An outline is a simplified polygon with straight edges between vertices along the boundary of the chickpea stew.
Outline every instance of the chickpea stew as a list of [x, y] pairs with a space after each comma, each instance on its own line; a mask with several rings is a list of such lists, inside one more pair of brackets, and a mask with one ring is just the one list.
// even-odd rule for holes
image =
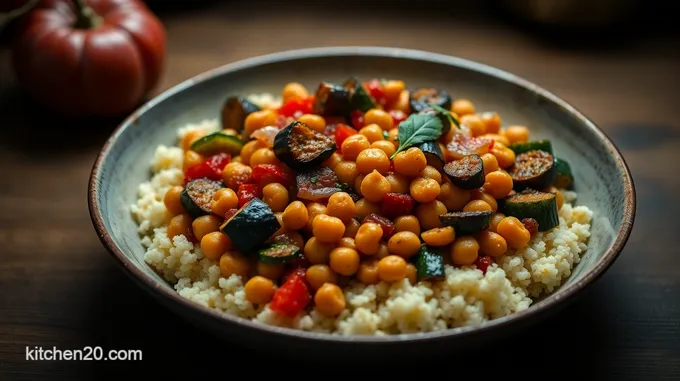
[[[214, 272], [210, 285], [197, 287], [223, 289], [228, 279], [239, 283], [252, 312], [239, 315], [253, 318], [265, 309], [272, 320], [294, 319], [313, 311], [312, 319], [329, 319], [336, 322], [331, 331], [341, 330], [338, 322], [358, 309], [350, 298], [353, 287], [417, 287], [435, 289], [463, 270], [482, 280], [502, 271], [517, 256], [569, 224], [562, 209], [572, 198], [573, 174], [568, 162], [556, 156], [549, 140], [532, 140], [527, 126], [503, 126], [500, 114], [480, 111], [470, 100], [455, 98], [443, 89], [425, 88], [408, 90], [404, 81], [374, 79], [362, 82], [353, 77], [344, 83], [321, 82], [313, 93], [299, 83], [289, 82], [282, 90], [279, 102], [254, 101], [252, 97], [230, 96], [224, 103], [217, 129], [192, 129], [182, 135], [175, 149], [181, 150], [181, 181], [164, 189], [162, 201], [167, 218], [159, 225], [173, 246], [183, 237], [195, 261], [205, 259]], [[180, 271], [168, 271], [172, 249], [155, 250], [157, 267], [182, 292]], [[458, 325], [452, 317], [442, 323], [411, 328], [415, 331], [442, 329]], [[520, 281], [503, 273], [501, 287], [508, 292]], [[518, 285], [524, 294], [518, 299], [529, 305], [533, 284]], [[504, 314], [488, 312], [481, 320]], [[391, 331], [378, 327], [366, 333]], [[571, 261], [576, 263], [584, 243]], [[505, 314], [522, 308], [505, 308]], [[553, 290], [542, 286], [541, 293]], [[587, 217], [582, 224], [589, 229]]]

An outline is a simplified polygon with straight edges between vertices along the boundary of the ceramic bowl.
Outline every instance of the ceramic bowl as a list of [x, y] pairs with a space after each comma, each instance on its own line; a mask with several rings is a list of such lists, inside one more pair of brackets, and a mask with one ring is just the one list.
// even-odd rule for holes
[[[573, 107], [549, 92], [523, 79], [495, 68], [463, 59], [420, 51], [374, 47], [331, 47], [282, 52], [233, 63], [208, 71], [175, 86], [148, 102], [126, 119], [105, 144], [94, 165], [89, 186], [89, 206], [93, 224], [102, 242], [129, 276], [166, 306], [201, 327], [246, 344], [268, 343], [318, 354], [340, 349], [347, 353], [361, 354], [436, 350], [441, 347], [459, 348], [510, 332], [562, 307], [601, 276], [618, 256], [629, 237], [635, 214], [635, 192], [631, 175], [619, 151], [598, 127]], [[578, 202], [593, 209], [592, 235], [586, 254], [560, 289], [524, 311], [479, 325], [423, 334], [375, 337], [342, 337], [264, 326], [216, 312], [181, 297], [143, 261], [144, 249], [128, 207], [135, 202], [138, 185], [149, 178], [149, 163], [157, 144], [170, 145], [176, 143], [176, 129], [184, 124], [218, 117], [222, 103], [227, 95], [280, 91], [287, 82], [294, 80], [312, 89], [322, 80], [340, 81], [351, 75], [367, 78], [400, 78], [411, 86], [444, 88], [452, 94], [471, 99], [479, 109], [499, 111], [505, 124], [529, 125], [533, 138], [551, 138], [555, 149], [573, 165]]]

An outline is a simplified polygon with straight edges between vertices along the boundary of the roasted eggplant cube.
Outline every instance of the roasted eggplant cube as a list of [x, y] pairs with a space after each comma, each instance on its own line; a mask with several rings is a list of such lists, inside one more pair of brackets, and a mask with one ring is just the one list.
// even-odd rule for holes
[[213, 180], [205, 178], [200, 178], [187, 183], [180, 195], [180, 201], [185, 210], [192, 218], [196, 218], [205, 215], [211, 214], [211, 204], [214, 194], [219, 190], [224, 188], [224, 184], [220, 181]]
[[269, 206], [264, 202], [257, 198], [253, 198], [245, 204], [229, 219], [219, 229], [230, 238], [236, 248], [243, 253], [248, 253], [252, 252], [265, 243], [281, 226], [278, 220]]
[[525, 189], [531, 189], [536, 190], [543, 189], [553, 184], [557, 174], [554, 161], [554, 157], [549, 153], [541, 150], [533, 150], [517, 155], [514, 164], [508, 171], [513, 180], [513, 187], [515, 191], [519, 192]]
[[307, 170], [318, 166], [330, 157], [336, 150], [336, 144], [333, 138], [317, 132], [313, 130], [303, 122], [295, 121], [277, 133], [274, 143], [274, 153], [277, 158], [291, 168], [295, 170]]
[[319, 86], [316, 92], [313, 107], [313, 113], [325, 116], [336, 116], [347, 117], [350, 113], [350, 106], [351, 102], [350, 97], [350, 92], [343, 86], [327, 82], [322, 82]]
[[429, 107], [430, 104], [434, 104], [447, 110], [450, 110], [452, 103], [452, 98], [446, 91], [433, 88], [421, 88], [410, 92], [410, 106], [414, 112], [420, 112]]
[[243, 129], [245, 120], [248, 115], [252, 113], [260, 110], [259, 106], [240, 96], [231, 96], [225, 101], [222, 110], [221, 118], [222, 128], [225, 129], [230, 128], [235, 130], [240, 133]]

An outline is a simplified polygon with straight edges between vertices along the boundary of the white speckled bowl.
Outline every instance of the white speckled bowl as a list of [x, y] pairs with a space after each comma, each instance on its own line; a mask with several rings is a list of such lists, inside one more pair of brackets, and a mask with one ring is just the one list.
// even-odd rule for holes
[[[199, 75], [172, 88], [152, 100], [128, 117], [105, 144], [93, 168], [89, 190], [89, 207], [94, 226], [102, 242], [131, 278], [167, 306], [196, 324], [246, 343], [260, 343], [264, 340], [291, 348], [303, 348], [321, 354], [341, 348], [355, 354], [379, 353], [435, 350], [442, 345], [464, 347], [530, 322], [561, 306], [603, 274], [620, 253], [632, 229], [635, 212], [635, 193], [632, 178], [620, 153], [608, 138], [590, 121], [570, 105], [535, 85], [506, 72], [484, 65], [453, 57], [413, 50], [370, 47], [332, 47], [283, 52], [232, 63]], [[564, 285], [557, 291], [524, 311], [479, 325], [432, 333], [379, 337], [342, 337], [257, 325], [240, 318], [224, 315], [182, 298], [142, 260], [144, 251], [128, 206], [135, 202], [137, 186], [149, 178], [149, 164], [157, 144], [174, 145], [177, 128], [187, 123], [219, 117], [222, 103], [228, 95], [279, 91], [287, 82], [294, 80], [314, 89], [321, 80], [340, 81], [350, 75], [403, 79], [410, 87], [430, 86], [444, 88], [452, 94], [470, 99], [479, 109], [499, 111], [505, 124], [521, 124], [530, 126], [533, 137], [551, 139], [556, 152], [569, 161], [575, 173], [575, 189], [580, 197], [576, 203], [586, 205], [595, 212], [589, 249]]]

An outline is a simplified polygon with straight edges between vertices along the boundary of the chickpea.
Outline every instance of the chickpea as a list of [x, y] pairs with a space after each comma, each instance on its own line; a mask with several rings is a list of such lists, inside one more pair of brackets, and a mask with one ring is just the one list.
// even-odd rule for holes
[[344, 237], [340, 239], [338, 245], [340, 247], [344, 247], [354, 249], [356, 250], [356, 246], [354, 238], [346, 237]]
[[443, 180], [442, 177], [441, 172], [434, 167], [429, 165], [427, 167], [420, 172], [419, 177], [421, 177], [427, 179], [432, 179], [436, 181], [437, 183], [441, 185]]
[[373, 149], [378, 149], [384, 152], [388, 158], [396, 152], [396, 148], [393, 143], [387, 140], [380, 140], [372, 143], [370, 147]]
[[501, 199], [505, 197], [512, 191], [513, 187], [513, 182], [512, 178], [508, 173], [501, 171], [497, 171], [489, 173], [485, 177], [484, 190], [496, 199]]
[[417, 270], [415, 266], [411, 263], [407, 263], [406, 268], [406, 277], [411, 285], [415, 285], [417, 282]]
[[261, 276], [255, 276], [247, 281], [244, 287], [244, 291], [246, 299], [253, 304], [266, 304], [272, 299], [275, 290], [273, 282], [271, 280]]
[[394, 160], [394, 167], [396, 172], [408, 177], [416, 177], [427, 165], [427, 161], [423, 152], [419, 149], [415, 147], [412, 147], [397, 154]]
[[425, 203], [433, 201], [439, 196], [441, 189], [439, 184], [436, 180], [432, 179], [419, 177], [413, 180], [410, 185], [410, 194], [413, 198], [415, 200], [420, 203]]
[[200, 216], [193, 220], [192, 225], [192, 229], [194, 237], [200, 242], [204, 236], [209, 233], [218, 231], [220, 226], [223, 220], [216, 215], [210, 214], [208, 215]]
[[488, 230], [488, 231], [493, 232], [497, 232], [497, 227], [498, 223], [506, 217], [504, 214], [496, 212], [491, 217], [490, 224]]
[[227, 251], [221, 255], [219, 262], [219, 266], [223, 277], [227, 278], [233, 275], [237, 275], [244, 279], [248, 276], [250, 269], [250, 264], [247, 258], [238, 252], [234, 251]]
[[242, 163], [240, 155], [237, 155], [232, 158], [230, 162]]
[[379, 109], [371, 109], [366, 112], [364, 116], [364, 121], [365, 125], [376, 124], [382, 128], [382, 130], [388, 131], [394, 127], [393, 119], [389, 113], [383, 110]]
[[283, 226], [289, 229], [293, 230], [297, 230], [301, 229], [307, 225], [309, 218], [309, 214], [307, 209], [304, 204], [300, 201], [292, 201], [285, 209], [282, 215]]
[[327, 243], [332, 243], [340, 240], [343, 236], [345, 231], [345, 227], [343, 223], [339, 218], [330, 216], [325, 214], [318, 214], [313, 222], [313, 234], [320, 242]]
[[306, 243], [304, 247], [303, 252], [306, 260], [312, 264], [323, 264], [328, 263], [330, 253], [335, 247], [335, 245], [331, 243], [324, 243], [320, 241], [315, 237], [311, 237]]
[[191, 150], [188, 150], [184, 152], [183, 164], [183, 170], [185, 171], [189, 168], [195, 165], [202, 163], [205, 159], [204, 157], [196, 152]]
[[256, 130], [266, 126], [275, 125], [277, 121], [277, 117], [276, 113], [272, 110], [259, 110], [261, 111], [256, 111], [247, 115], [244, 122], [244, 126], [245, 136], [249, 136]]
[[227, 211], [234, 208], [238, 208], [238, 198], [236, 194], [232, 189], [226, 188], [222, 188], [213, 194], [212, 200], [210, 206], [213, 213], [219, 215], [224, 216]]
[[366, 285], [373, 285], [379, 283], [380, 279], [378, 275], [378, 259], [371, 259], [361, 263], [357, 272], [356, 277], [358, 281]]
[[186, 214], [178, 214], [171, 219], [168, 225], [167, 230], [167, 235], [172, 241], [175, 236], [183, 235], [189, 242], [194, 241], [193, 231], [192, 226], [192, 219], [190, 215]]
[[528, 128], [524, 126], [513, 125], [507, 127], [503, 132], [504, 136], [505, 136], [510, 144], [527, 142], [529, 139], [529, 132]]
[[362, 224], [358, 230], [355, 239], [355, 245], [362, 254], [369, 255], [373, 255], [378, 251], [383, 234], [383, 229], [376, 223], [367, 222]]
[[348, 276], [354, 275], [358, 271], [360, 260], [359, 254], [356, 250], [344, 247], [339, 247], [330, 252], [330, 268], [335, 272], [341, 275]]
[[471, 192], [458, 187], [450, 182], [446, 182], [440, 186], [440, 193], [437, 197], [437, 200], [441, 201], [449, 211], [461, 211], [466, 204], [471, 200]]
[[356, 163], [352, 161], [342, 161], [337, 164], [333, 170], [341, 183], [350, 184], [354, 184], [356, 180], [359, 175], [359, 171], [357, 169]]
[[285, 265], [279, 264], [270, 264], [262, 262], [257, 262], [256, 268], [257, 274], [264, 277], [272, 280], [276, 280], [283, 276], [285, 269]]
[[388, 80], [383, 87], [383, 90], [385, 94], [385, 97], [389, 103], [394, 102], [398, 100], [402, 92], [405, 88], [405, 83], [400, 80]]
[[502, 124], [500, 116], [495, 112], [486, 112], [481, 114], [481, 117], [484, 122], [487, 133], [498, 133]]
[[396, 233], [390, 237], [387, 245], [389, 252], [395, 255], [398, 255], [406, 259], [412, 257], [419, 252], [421, 243], [418, 235], [408, 231], [405, 231]]
[[345, 192], [338, 192], [333, 194], [329, 197], [328, 202], [326, 209], [326, 213], [331, 216], [339, 218], [343, 223], [347, 223], [349, 220], [353, 219], [356, 214], [356, 206], [354, 202], [349, 194]]
[[447, 212], [447, 207], [440, 201], [436, 200], [431, 202], [421, 204], [416, 207], [415, 214], [419, 220], [421, 229], [428, 230], [442, 226], [439, 217], [439, 216]]
[[409, 113], [411, 110], [410, 103], [410, 94], [408, 90], [404, 90], [400, 93], [399, 97], [392, 107], [393, 109], [403, 111], [401, 112]]
[[336, 284], [338, 281], [338, 277], [336, 273], [327, 265], [323, 264], [317, 264], [309, 267], [306, 271], [306, 279], [310, 286], [312, 290], [317, 290], [327, 283]]
[[470, 236], [464, 236], [458, 238], [451, 247], [451, 258], [454, 264], [459, 266], [472, 265], [477, 259], [479, 251], [479, 245], [475, 238]]
[[216, 231], [205, 234], [200, 241], [200, 247], [205, 257], [206, 257], [212, 260], [216, 260], [220, 259], [221, 255], [232, 248], [232, 243], [229, 237], [225, 234], [219, 231]]
[[481, 135], [480, 138], [485, 138], [490, 139], [503, 144], [507, 146], [508, 145], [510, 144], [508, 139], [503, 135], [491, 133], [486, 133], [488, 134]]
[[520, 221], [520, 220], [515, 217], [506, 217], [498, 223], [497, 228], [496, 226], [497, 233], [505, 239], [508, 246], [513, 249], [521, 249], [528, 245], [531, 237], [529, 232]]
[[329, 317], [337, 316], [345, 309], [346, 303], [344, 295], [341, 288], [334, 284], [326, 283], [317, 290], [314, 297], [314, 301], [316, 310], [323, 315]]
[[460, 124], [468, 127], [471, 133], [474, 137], [482, 135], [486, 133], [486, 128], [485, 124], [482, 119], [477, 115], [472, 114], [470, 115], [465, 115], [460, 118]]
[[427, 244], [431, 246], [445, 246], [451, 244], [455, 239], [455, 231], [453, 227], [447, 226], [448, 227], [443, 227], [431, 229], [422, 233], [421, 236], [422, 240]]
[[183, 150], [186, 151], [190, 150], [192, 144], [198, 140], [206, 135], [205, 133], [199, 130], [194, 130], [186, 133], [181, 139], [180, 145]]
[[345, 223], [346, 229], [345, 227], [345, 232], [344, 237], [352, 238], [353, 239], [355, 238], [359, 228], [361, 224], [356, 218], [352, 218]]
[[231, 162], [226, 165], [222, 173], [223, 181], [228, 187], [234, 189], [238, 189], [239, 185], [245, 181], [249, 180], [252, 174], [252, 169], [250, 166], [239, 163], [235, 163]]
[[564, 196], [561, 191], [559, 191], [556, 187], [552, 186], [551, 186], [544, 190], [544, 192], [549, 193], [554, 193], [556, 197], [557, 207], [559, 211], [562, 207], [564, 203]]
[[356, 202], [356, 214], [362, 219], [368, 215], [372, 213], [380, 213], [380, 205], [376, 203], [371, 202], [365, 198], [363, 198]]
[[381, 280], [390, 283], [397, 282], [405, 278], [407, 274], [407, 264], [404, 258], [396, 255], [389, 255], [379, 260], [378, 265], [378, 275]]
[[381, 259], [391, 254], [388, 249], [387, 245], [383, 243], [382, 242], [379, 246], [378, 251], [371, 257], [377, 260]]
[[388, 131], [388, 140], [394, 144], [395, 144], [395, 146], [398, 141], [398, 128], [394, 128]]
[[313, 227], [313, 221], [316, 216], [320, 214], [326, 214], [326, 207], [322, 204], [318, 202], [312, 202], [307, 205], [308, 216], [308, 220], [306, 228], [311, 234]]
[[254, 152], [261, 148], [267, 148], [265, 144], [261, 140], [255, 139], [244, 144], [241, 150], [240, 155], [242, 164], [250, 165], [250, 160]]
[[324, 133], [326, 125], [326, 121], [322, 116], [314, 114], [304, 114], [298, 118], [298, 121], [304, 123], [313, 130], [319, 133]]
[[510, 149], [506, 146], [501, 143], [496, 142], [491, 150], [491, 152], [496, 158], [500, 168], [504, 169], [509, 167], [513, 165], [515, 160], [515, 153]]
[[372, 172], [366, 175], [361, 183], [361, 194], [369, 201], [377, 203], [382, 201], [385, 194], [391, 192], [391, 187], [389, 181], [375, 169]]
[[327, 167], [333, 170], [339, 163], [343, 161], [342, 155], [337, 152], [334, 152], [328, 159], [322, 163], [322, 166]]
[[355, 161], [359, 154], [365, 149], [369, 148], [370, 143], [367, 137], [361, 134], [356, 134], [348, 137], [344, 140], [341, 146], [341, 151], [345, 160], [350, 161]]
[[358, 194], [361, 195], [361, 185], [366, 175], [362, 174], [359, 174], [356, 179], [354, 185], [354, 187]]
[[384, 140], [383, 131], [380, 126], [374, 123], [375, 124], [369, 124], [359, 130], [359, 133], [367, 137], [370, 143], [374, 143], [375, 142]]
[[395, 193], [401, 193], [406, 194], [409, 190], [410, 184], [410, 180], [404, 176], [397, 173], [389, 173], [386, 178], [390, 184], [390, 192]]
[[475, 114], [475, 109], [474, 104], [470, 101], [466, 99], [458, 99], [453, 102], [451, 108], [451, 112], [453, 112], [460, 116], [464, 116], [470, 114]]
[[263, 197], [263, 201], [271, 208], [273, 212], [283, 212], [286, 208], [288, 204], [289, 200], [289, 196], [287, 188], [282, 185], [278, 183], [271, 183], [263, 187], [262, 193]]
[[420, 235], [421, 230], [419, 221], [417, 217], [413, 215], [407, 215], [403, 216], [400, 216], [395, 219], [394, 224], [395, 229], [395, 233], [406, 231], [411, 232], [417, 235]]
[[356, 159], [356, 166], [358, 171], [363, 174], [369, 174], [375, 170], [382, 174], [387, 174], [390, 168], [390, 160], [385, 152], [376, 148], [368, 148], [361, 152]]
[[289, 101], [289, 100], [297, 98], [305, 98], [309, 96], [308, 90], [301, 84], [296, 82], [292, 82], [285, 85], [282, 92], [282, 98], [283, 102]]
[[480, 189], [476, 189], [471, 192], [471, 193], [473, 200], [478, 200], [486, 202], [491, 208], [492, 212], [496, 212], [498, 208], [498, 204], [496, 200], [493, 196], [488, 193], [484, 192]]
[[482, 200], [474, 200], [467, 203], [463, 209], [464, 212], [472, 212], [489, 211], [493, 211], [490, 205], [486, 202]]
[[180, 200], [180, 196], [183, 190], [183, 186], [174, 186], [169, 189], [164, 196], [164, 204], [169, 213], [173, 216], [179, 215], [185, 213], [185, 210]]
[[250, 159], [250, 166], [253, 167], [257, 165], [264, 164], [273, 164], [278, 165], [281, 163], [275, 155], [272, 149], [268, 148], [258, 148], [252, 155]]
[[476, 238], [478, 242], [480, 249], [480, 253], [483, 255], [487, 255], [491, 257], [497, 257], [503, 255], [507, 250], [507, 244], [504, 238], [500, 235], [496, 233], [488, 231], [483, 231], [478, 233]]

